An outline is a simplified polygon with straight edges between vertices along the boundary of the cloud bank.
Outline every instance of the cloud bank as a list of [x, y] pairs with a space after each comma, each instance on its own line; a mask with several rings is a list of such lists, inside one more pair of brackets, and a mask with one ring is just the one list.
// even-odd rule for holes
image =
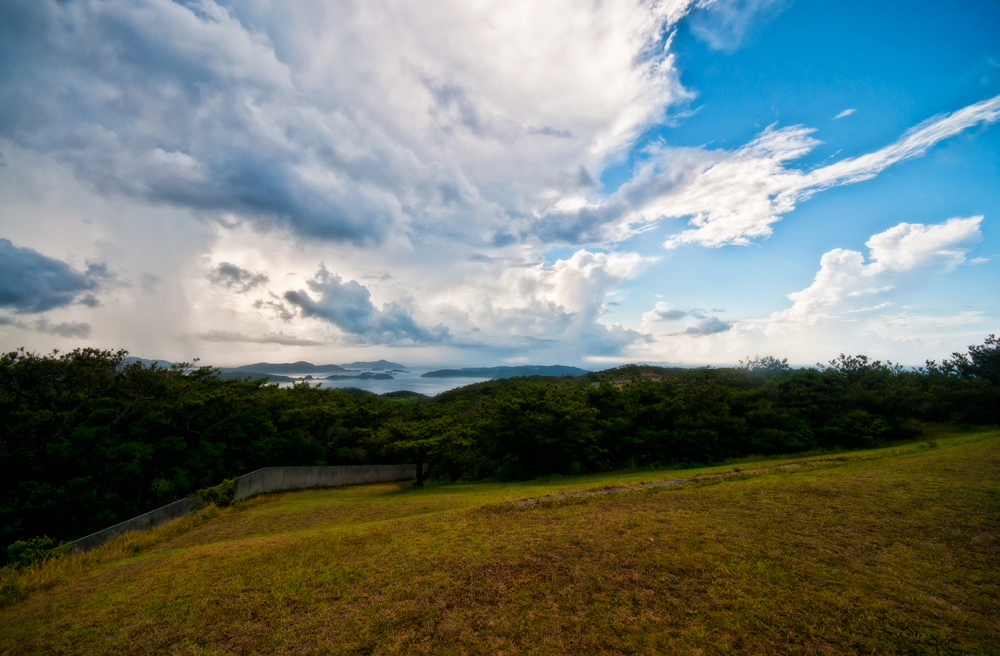
[[224, 222], [247, 221], [311, 238], [369, 244], [441, 231], [488, 241], [512, 221], [528, 224], [538, 199], [564, 186], [586, 183], [585, 171], [626, 148], [643, 128], [657, 121], [669, 105], [686, 96], [664, 45], [664, 33], [689, 10], [689, 0], [525, 3], [479, 4], [447, 0], [418, 6], [397, 0], [228, 4], [208, 0], [180, 3], [163, 0], [12, 0], [3, 8], [0, 83], [0, 136], [73, 166], [77, 175], [101, 191], [192, 209]]

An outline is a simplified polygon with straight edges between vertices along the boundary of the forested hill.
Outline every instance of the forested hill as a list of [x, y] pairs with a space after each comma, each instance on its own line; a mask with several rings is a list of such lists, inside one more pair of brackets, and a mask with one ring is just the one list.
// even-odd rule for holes
[[666, 369], [631, 366], [585, 376], [509, 378], [461, 387], [429, 399], [397, 392], [386, 397], [299, 384], [282, 389], [261, 380], [224, 379], [217, 370], [151, 367], [127, 360], [127, 353], [88, 349], [44, 356], [21, 350], [0, 355], [0, 549], [18, 540], [47, 535], [62, 541], [83, 536], [230, 478], [266, 466], [329, 465], [414, 461], [424, 465], [428, 476], [444, 480], [523, 479], [544, 475], [595, 472], [625, 467], [714, 462], [754, 454], [775, 454], [817, 449], [866, 447], [919, 435], [922, 421], [992, 424], [1000, 422], [1000, 347], [992, 337], [947, 361], [912, 370], [860, 356], [841, 356], [826, 367], [791, 370], [775, 358], [755, 358], [736, 369]]
[[576, 367], [557, 365], [546, 366], [532, 365], [522, 365], [520, 366], [504, 366], [437, 370], [424, 373], [420, 377], [433, 378], [489, 378], [498, 379], [525, 376], [580, 376], [591, 372]]

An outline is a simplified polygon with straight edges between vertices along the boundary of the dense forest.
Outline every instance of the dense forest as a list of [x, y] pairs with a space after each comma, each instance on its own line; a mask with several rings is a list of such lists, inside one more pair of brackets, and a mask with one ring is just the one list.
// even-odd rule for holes
[[263, 380], [224, 379], [216, 369], [181, 364], [168, 368], [128, 361], [126, 352], [88, 349], [42, 356], [22, 349], [0, 356], [0, 559], [10, 544], [44, 535], [57, 540], [74, 539], [257, 468], [271, 466], [418, 462], [429, 477], [441, 480], [507, 480], [625, 468], [715, 462], [747, 455], [872, 446], [919, 435], [922, 422], [1000, 423], [1000, 343], [992, 336], [943, 362], [912, 369], [860, 356], [841, 356], [828, 365], [794, 370], [775, 357], [752, 358], [733, 369], [676, 369], [632, 365], [576, 377], [521, 377], [470, 385], [429, 398], [402, 391], [379, 396], [355, 390], [320, 389], [305, 382], [282, 389]]

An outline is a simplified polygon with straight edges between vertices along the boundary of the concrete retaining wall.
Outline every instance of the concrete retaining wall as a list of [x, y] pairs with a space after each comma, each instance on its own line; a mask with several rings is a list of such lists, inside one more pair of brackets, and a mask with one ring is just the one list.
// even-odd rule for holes
[[194, 498], [185, 498], [157, 509], [81, 538], [66, 545], [70, 551], [86, 551], [96, 547], [113, 537], [129, 531], [147, 529], [177, 518], [183, 517], [196, 510], [201, 503], [200, 499]]
[[235, 497], [239, 499], [257, 494], [277, 491], [319, 487], [333, 487], [359, 484], [413, 479], [416, 475], [416, 466], [412, 464], [396, 465], [343, 466], [337, 467], [285, 467], [265, 468], [250, 473], [240, 478]]
[[[386, 482], [415, 479], [417, 466], [413, 464], [387, 465], [308, 467], [276, 467], [260, 469], [240, 477], [234, 499], [237, 500], [258, 494], [280, 491], [322, 487], [334, 487], [367, 483]], [[102, 544], [113, 537], [129, 531], [147, 529], [194, 512], [202, 503], [198, 497], [188, 497], [69, 543], [63, 547], [75, 552], [87, 551]]]

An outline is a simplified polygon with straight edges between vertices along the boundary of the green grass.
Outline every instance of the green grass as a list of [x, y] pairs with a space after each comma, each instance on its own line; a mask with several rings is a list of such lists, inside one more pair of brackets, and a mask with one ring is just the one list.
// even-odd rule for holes
[[[268, 495], [113, 541], [89, 554], [57, 559], [28, 570], [3, 573], [7, 604], [0, 609], [0, 652], [60, 654], [547, 654], [551, 653], [696, 654], [1000, 654], [1000, 437], [995, 430], [931, 434], [931, 440], [888, 449], [784, 460], [805, 463], [798, 467], [772, 467], [783, 460], [679, 471], [640, 471], [510, 484], [441, 485], [416, 490], [401, 483]], [[567, 492], [721, 472], [730, 474], [670, 488], [571, 498], [521, 508], [508, 502]]]

